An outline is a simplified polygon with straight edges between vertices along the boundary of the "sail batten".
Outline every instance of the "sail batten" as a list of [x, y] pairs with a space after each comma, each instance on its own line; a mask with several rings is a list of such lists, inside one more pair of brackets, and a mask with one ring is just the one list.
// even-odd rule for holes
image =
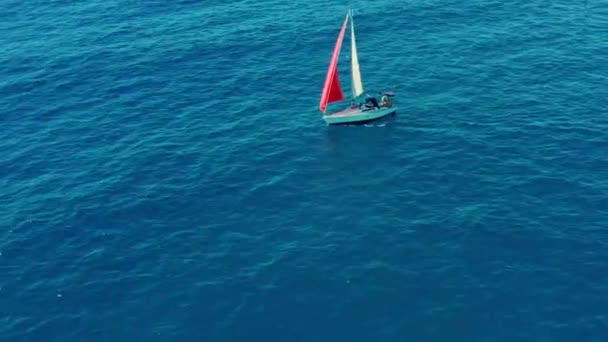
[[346, 27], [349, 18], [348, 14], [342, 25], [339, 36], [338, 36], [327, 72], [324, 86], [320, 102], [320, 111], [325, 112], [328, 104], [331, 103], [343, 100], [344, 96], [340, 84], [337, 70], [337, 66], [340, 52], [345, 33]]
[[351, 25], [351, 84], [353, 99], [363, 93], [363, 88], [361, 76], [357, 50], [356, 43], [354, 26], [354, 22], [351, 11], [350, 13]]

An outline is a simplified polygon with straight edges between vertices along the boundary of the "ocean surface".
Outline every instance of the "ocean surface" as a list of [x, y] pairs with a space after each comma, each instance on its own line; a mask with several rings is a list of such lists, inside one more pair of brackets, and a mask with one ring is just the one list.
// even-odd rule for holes
[[[138, 1], [133, 0], [41, 1], [3, 0], [0, 5], [0, 288], [0, 341], [559, 341], [607, 341], [608, 332], [608, 1], [533, 0], [287, 1], [272, 0]], [[349, 7], [354, 10], [363, 85], [367, 91], [394, 90], [397, 115], [379, 122], [354, 126], [326, 126], [318, 110], [325, 74], [337, 35]], [[344, 93], [350, 93], [348, 66], [350, 49], [348, 32], [339, 65]]]

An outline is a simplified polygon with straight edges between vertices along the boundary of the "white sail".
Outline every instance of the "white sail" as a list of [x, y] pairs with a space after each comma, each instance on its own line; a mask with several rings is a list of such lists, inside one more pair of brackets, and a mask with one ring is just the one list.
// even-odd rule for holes
[[351, 61], [352, 83], [353, 99], [363, 93], [363, 87], [361, 77], [357, 51], [356, 46], [354, 23], [352, 15], [352, 10], [350, 14], [351, 20]]

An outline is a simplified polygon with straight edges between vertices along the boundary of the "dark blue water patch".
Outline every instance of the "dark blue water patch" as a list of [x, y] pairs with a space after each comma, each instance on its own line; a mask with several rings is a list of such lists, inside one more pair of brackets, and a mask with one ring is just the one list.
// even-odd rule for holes
[[[113, 1], [102, 3], [6, 3], [4, 23], [0, 116], [0, 227], [0, 321], [0, 332], [10, 340], [263, 340], [474, 340], [602, 340], [605, 331], [603, 262], [606, 243], [605, 121], [605, 5], [587, 2], [511, 2], [374, 4], [353, 2], [360, 60], [365, 91], [390, 89], [397, 92], [398, 115], [380, 124], [328, 128], [317, 111], [320, 93], [336, 36], [347, 9], [343, 4], [233, 1], [229, 3], [184, 1], [169, 4]], [[339, 64], [344, 93], [350, 95], [350, 42], [347, 34]]]

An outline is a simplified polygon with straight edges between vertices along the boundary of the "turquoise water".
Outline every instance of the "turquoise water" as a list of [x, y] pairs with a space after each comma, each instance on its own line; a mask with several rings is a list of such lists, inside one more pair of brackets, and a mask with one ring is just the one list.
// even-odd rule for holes
[[[378, 2], [180, 1], [89, 1], [79, 3], [5, 1], [1, 7], [0, 107], [0, 336], [7, 341], [580, 341], [606, 340], [608, 205], [607, 105], [608, 3], [582, 1], [430, 1]], [[361, 72], [366, 90], [395, 90], [398, 115], [382, 122], [362, 126], [326, 127], [317, 106], [333, 44], [348, 8], [354, 8]], [[340, 69], [345, 93], [350, 93], [348, 69]], [[347, 43], [339, 67], [348, 66]]]

